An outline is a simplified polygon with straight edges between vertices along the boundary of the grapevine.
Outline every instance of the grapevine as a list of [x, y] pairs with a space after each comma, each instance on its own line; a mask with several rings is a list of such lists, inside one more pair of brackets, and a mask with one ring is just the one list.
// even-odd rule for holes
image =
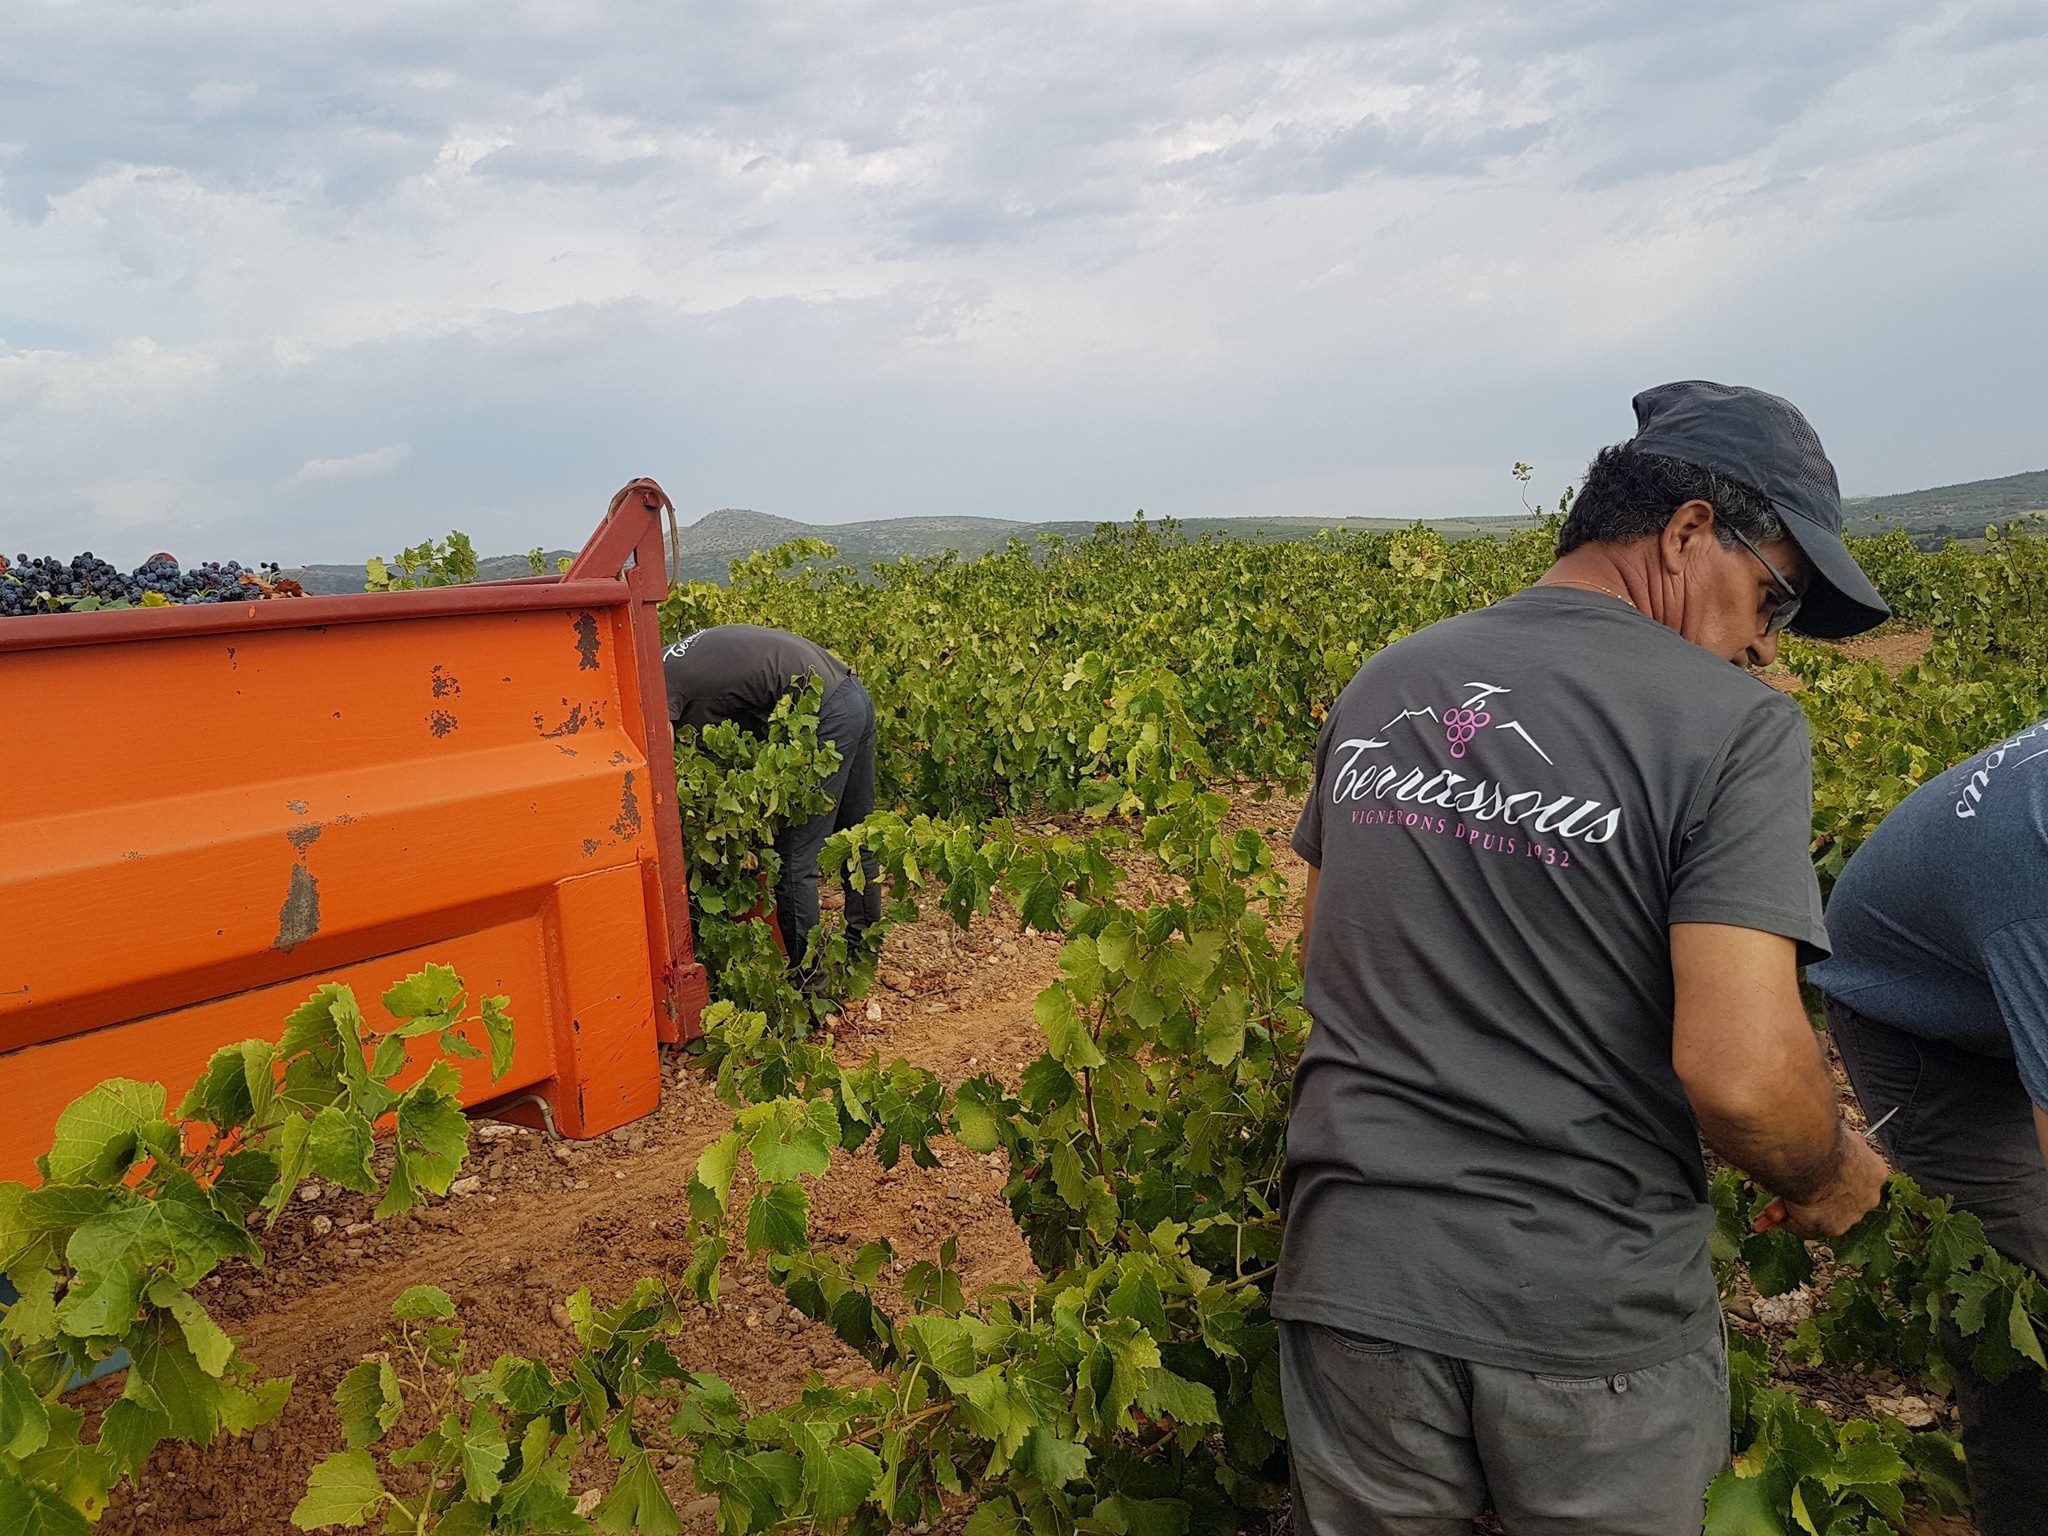
[[[828, 922], [805, 959], [823, 988], [797, 986], [765, 920], [775, 831], [816, 809], [833, 752], [817, 740], [815, 695], [792, 698], [758, 739], [725, 727], [683, 735], [676, 760], [697, 932], [716, 996], [694, 1055], [731, 1115], [688, 1175], [689, 1244], [673, 1284], [647, 1279], [615, 1299], [571, 1296], [572, 1357], [470, 1361], [454, 1303], [430, 1286], [400, 1297], [387, 1347], [343, 1378], [334, 1443], [292, 1518], [305, 1529], [362, 1524], [419, 1532], [676, 1531], [676, 1490], [656, 1470], [679, 1452], [727, 1536], [785, 1528], [878, 1534], [970, 1508], [968, 1532], [1222, 1533], [1251, 1529], [1286, 1500], [1285, 1434], [1269, 1301], [1288, 1081], [1306, 1029], [1286, 885], [1261, 834], [1234, 826], [1228, 794], [1298, 790], [1318, 720], [1363, 658], [1406, 632], [1513, 592], [1543, 568], [1553, 528], [1541, 522], [1505, 540], [1452, 543], [1425, 529], [1267, 544], [1187, 540], [1168, 524], [855, 573], [813, 541], [736, 561], [728, 584], [676, 587], [664, 623], [764, 622], [805, 632], [853, 663], [876, 697], [881, 812], [827, 845], [828, 877], [879, 861], [891, 921], [930, 906], [961, 925], [1006, 910], [1023, 927], [1062, 936], [1058, 975], [1033, 1008], [1044, 1047], [1014, 1082], [981, 1073], [953, 1083], [907, 1061], [853, 1060], [815, 1028], [865, 985], [867, 963]], [[1992, 1373], [2043, 1371], [2048, 1300], [2039, 1278], [1997, 1257], [1974, 1220], [1894, 1179], [1881, 1210], [1833, 1245], [1747, 1231], [1762, 1194], [1727, 1169], [1715, 1177], [1716, 1263], [1729, 1295], [1810, 1292], [1812, 1313], [1787, 1333], [1742, 1332], [1732, 1347], [1734, 1462], [1708, 1496], [1712, 1536], [1867, 1536], [1962, 1502], [1961, 1455], [1949, 1436], [1802, 1401], [1787, 1372], [1877, 1366], [1938, 1392], [1958, 1357]], [[1798, 688], [1815, 744], [1814, 864], [1825, 884], [1897, 799], [1932, 772], [2048, 712], [2048, 542], [2013, 531], [1973, 549], [1918, 550], [1897, 534], [1856, 548], [1905, 623], [1934, 629], [1932, 649], [1896, 676], [1854, 652], [1788, 639], [1780, 680]], [[162, 1430], [192, 1440], [253, 1424], [278, 1389], [193, 1343], [174, 1304], [183, 1271], [174, 1252], [138, 1292], [133, 1331], [81, 1333], [106, 1276], [70, 1263], [70, 1228], [44, 1240], [21, 1213], [41, 1191], [0, 1194], [1, 1263], [25, 1296], [0, 1326], [43, 1419], [16, 1415], [21, 1389], [0, 1382], [0, 1517], [22, 1508], [68, 1532], [139, 1465], [122, 1422], [80, 1435], [63, 1384], [116, 1347], [130, 1347], [145, 1386], [166, 1351], [221, 1361], [213, 1417]], [[950, 1240], [901, 1254], [881, 1235], [840, 1246], [812, 1242], [812, 1189], [852, 1158], [932, 1166], [946, 1137], [1007, 1166], [1003, 1195], [1039, 1270], [1031, 1284], [970, 1295]], [[755, 1403], [674, 1353], [680, 1324], [743, 1265], [759, 1266], [795, 1309], [829, 1326], [870, 1368], [860, 1385], [812, 1382], [791, 1402]], [[164, 1133], [89, 1187], [110, 1200], [175, 1198], [259, 1220], [284, 1180], [283, 1131], [253, 1111], [182, 1185]], [[385, 1201], [443, 1186], [452, 1141], [401, 1141]], [[387, 585], [464, 578], [454, 541], [405, 551]], [[226, 1165], [247, 1151], [269, 1156], [240, 1196]], [[395, 1058], [362, 1038], [369, 1082]], [[217, 1061], [219, 1093], [254, 1080]], [[145, 1096], [137, 1124], [177, 1123]], [[322, 1068], [349, 1094], [336, 1043]], [[182, 1105], [197, 1120], [241, 1105]]]
[[[228, 1260], [262, 1261], [258, 1223], [274, 1223], [309, 1174], [354, 1191], [381, 1194], [375, 1216], [389, 1218], [448, 1188], [463, 1159], [468, 1133], [445, 1056], [487, 1056], [494, 1079], [509, 1066], [513, 1029], [502, 998], [484, 998], [473, 1015], [460, 981], [446, 966], [429, 966], [384, 993], [387, 1027], [367, 1019], [349, 987], [324, 984], [287, 1018], [279, 1041], [250, 1040], [222, 1048], [174, 1110], [162, 1085], [115, 1078], [90, 1089], [60, 1114], [36, 1184], [0, 1183], [0, 1267], [18, 1295], [0, 1318], [0, 1530], [78, 1535], [166, 1438], [206, 1445], [223, 1433], [242, 1434], [276, 1417], [290, 1389], [289, 1378], [259, 1379], [194, 1290]], [[93, 1421], [63, 1399], [69, 1382], [122, 1353], [129, 1359], [122, 1391]], [[422, 1075], [402, 1090], [391, 1082], [410, 1060], [416, 1040], [438, 1048]], [[393, 1125], [386, 1172], [372, 1158], [373, 1126], [387, 1118]]]

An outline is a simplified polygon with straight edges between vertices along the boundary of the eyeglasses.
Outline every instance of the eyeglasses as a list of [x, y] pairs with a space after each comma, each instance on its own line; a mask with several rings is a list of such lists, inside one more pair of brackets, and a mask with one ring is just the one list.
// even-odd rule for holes
[[1764, 634], [1770, 636], [1779, 633], [1796, 617], [1802, 605], [1803, 598], [1765, 557], [1753, 542], [1730, 524], [1722, 523], [1723, 527], [1764, 566], [1775, 586], [1785, 594], [1785, 598], [1774, 606], [1767, 617]]

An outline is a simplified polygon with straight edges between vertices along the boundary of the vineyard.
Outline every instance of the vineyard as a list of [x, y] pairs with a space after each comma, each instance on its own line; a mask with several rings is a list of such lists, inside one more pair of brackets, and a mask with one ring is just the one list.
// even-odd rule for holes
[[[523, 1000], [471, 998], [452, 971], [430, 967], [374, 1003], [324, 987], [262, 1041], [230, 1048], [174, 1108], [160, 1084], [106, 1082], [68, 1109], [33, 1187], [0, 1185], [0, 1267], [19, 1295], [0, 1319], [0, 1530], [45, 1533], [358, 1529], [428, 1533], [939, 1530], [1160, 1536], [1266, 1530], [1284, 1519], [1286, 1468], [1270, 1286], [1288, 1080], [1307, 1027], [1295, 954], [1302, 869], [1284, 843], [1322, 712], [1366, 656], [1407, 632], [1514, 592], [1548, 564], [1551, 532], [1539, 522], [1510, 539], [1449, 542], [1423, 529], [1278, 543], [1186, 542], [1169, 526], [855, 572], [806, 542], [736, 561], [729, 584], [675, 587], [664, 630], [753, 621], [801, 631], [848, 660], [876, 699], [878, 815], [828, 846], [828, 886], [868, 848], [888, 884], [888, 923], [858, 952], [828, 922], [809, 957], [822, 986], [795, 987], [760, 911], [772, 830], [814, 807], [833, 752], [817, 741], [814, 699], [791, 700], [761, 739], [716, 726], [678, 744], [678, 784], [699, 942], [716, 999], [652, 1118], [590, 1145], [462, 1119], [442, 1068], [400, 1076], [409, 1051], [508, 1060]], [[1762, 1195], [1727, 1168], [1716, 1173], [1717, 1265], [1734, 1332], [1736, 1463], [1709, 1495], [1714, 1536], [1962, 1531], [1962, 1460], [1943, 1401], [1947, 1353], [1965, 1349], [1986, 1372], [2047, 1371], [2048, 1290], [1989, 1251], [1975, 1222], [1895, 1179], [1884, 1207], [1833, 1245], [1748, 1232]], [[1929, 774], [2048, 713], [2048, 542], [2013, 531], [1924, 553], [1898, 534], [1856, 552], [1925, 654], [1896, 672], [1850, 650], [1791, 641], [1773, 682], [1798, 692], [1815, 742], [1814, 860], [1825, 885], [1885, 811]], [[392, 579], [432, 580], [427, 546]], [[125, 1371], [70, 1386], [125, 1351]]]

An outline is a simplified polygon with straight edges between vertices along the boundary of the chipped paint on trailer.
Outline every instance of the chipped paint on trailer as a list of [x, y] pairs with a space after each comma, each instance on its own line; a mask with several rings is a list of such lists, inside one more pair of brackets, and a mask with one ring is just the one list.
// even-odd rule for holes
[[602, 727], [603, 719], [594, 716], [586, 721], [584, 706], [579, 703], [574, 706], [559, 724], [551, 728], [547, 726], [544, 716], [537, 712], [533, 716], [534, 726], [543, 739], [554, 739], [562, 736], [579, 734], [587, 723]]
[[303, 863], [295, 863], [291, 866], [287, 892], [279, 913], [278, 931], [271, 947], [287, 953], [318, 933], [320, 922], [319, 883]]
[[637, 835], [641, 827], [641, 818], [635, 787], [635, 773], [629, 770], [623, 777], [621, 792], [621, 808], [618, 816], [609, 827], [615, 839], [628, 839]]

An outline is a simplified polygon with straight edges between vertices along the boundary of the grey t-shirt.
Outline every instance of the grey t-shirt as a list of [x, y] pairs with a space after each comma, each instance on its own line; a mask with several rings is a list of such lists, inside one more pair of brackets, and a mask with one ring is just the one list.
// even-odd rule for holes
[[1831, 996], [1884, 1024], [1985, 1055], [2013, 1056], [2032, 1102], [2048, 1108], [2048, 720], [2021, 731], [1922, 785], [1895, 808], [1848, 861], [1831, 894], [1827, 917], [1836, 952], [1809, 976]]
[[684, 636], [664, 652], [663, 664], [671, 721], [698, 727], [731, 719], [758, 733], [779, 701], [793, 690], [793, 680], [817, 677], [822, 681], [821, 702], [851, 673], [844, 663], [814, 642], [788, 631], [755, 625], [733, 624], [709, 627]]
[[1580, 1377], [1645, 1369], [1708, 1343], [1721, 1321], [1707, 1250], [1712, 1220], [1696, 1123], [1671, 1061], [1673, 993], [1668, 928], [1679, 921], [1729, 924], [1790, 936], [1809, 958], [1827, 951], [1810, 851], [1811, 771], [1804, 717], [1796, 703], [1616, 599], [1569, 587], [1530, 587], [1486, 609], [1432, 625], [1370, 658], [1337, 700], [1319, 736], [1314, 783], [1293, 844], [1321, 873], [1304, 981], [1313, 1027], [1295, 1078], [1287, 1147], [1286, 1224], [1274, 1311], [1504, 1368]]

